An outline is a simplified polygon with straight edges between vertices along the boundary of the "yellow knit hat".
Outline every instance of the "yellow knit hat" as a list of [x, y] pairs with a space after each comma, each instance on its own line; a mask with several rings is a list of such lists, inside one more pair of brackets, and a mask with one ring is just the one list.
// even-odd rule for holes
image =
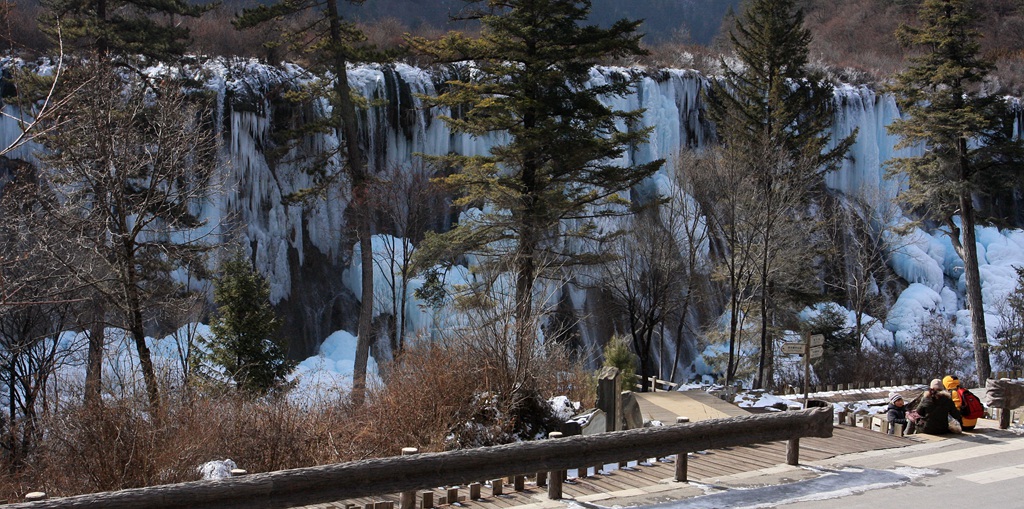
[[956, 389], [960, 384], [959, 380], [956, 376], [948, 375], [942, 379], [943, 386], [948, 390]]

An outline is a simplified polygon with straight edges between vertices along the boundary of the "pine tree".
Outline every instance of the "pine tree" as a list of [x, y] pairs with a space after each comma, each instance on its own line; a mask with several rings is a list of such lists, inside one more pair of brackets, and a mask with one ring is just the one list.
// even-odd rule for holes
[[[296, 131], [294, 140], [300, 140], [304, 131], [329, 130], [342, 142], [339, 151], [321, 154], [307, 169], [317, 175], [320, 186], [305, 192], [308, 196], [324, 195], [330, 186], [339, 182], [348, 185], [351, 192], [350, 210], [354, 211], [355, 220], [353, 225], [360, 248], [361, 276], [361, 298], [357, 334], [357, 343], [354, 362], [352, 399], [357, 405], [363, 403], [370, 344], [373, 334], [373, 300], [374, 290], [371, 203], [369, 199], [371, 180], [365, 151], [358, 127], [356, 103], [348, 82], [348, 64], [380, 57], [380, 53], [365, 45], [365, 37], [353, 23], [344, 19], [339, 10], [338, 0], [280, 0], [275, 3], [266, 4], [245, 10], [233, 21], [237, 29], [246, 29], [269, 24], [279, 27], [284, 19], [311, 16], [298, 24], [303, 28], [297, 31], [282, 29], [282, 38], [309, 63], [311, 70], [334, 77], [333, 82], [316, 84], [305, 92], [317, 97], [326, 97], [331, 106], [331, 115], [322, 122], [312, 122]], [[342, 160], [342, 167], [338, 169], [332, 161]], [[354, 4], [361, 4], [365, 0], [348, 0]]]
[[60, 36], [68, 47], [76, 46], [89, 52], [119, 57], [137, 55], [157, 61], [168, 61], [179, 57], [186, 51], [190, 30], [175, 21], [175, 17], [197, 17], [213, 8], [213, 4], [199, 4], [184, 0], [43, 0], [47, 10], [46, 29], [53, 38], [57, 36], [56, 26], [60, 27]]
[[1020, 178], [1016, 166], [1021, 160], [1021, 144], [1012, 139], [1012, 118], [1003, 100], [982, 92], [983, 79], [995, 66], [979, 56], [979, 33], [975, 28], [976, 16], [969, 0], [926, 0], [919, 9], [920, 27], [901, 26], [896, 36], [903, 46], [921, 51], [907, 70], [897, 75], [890, 90], [896, 97], [904, 116], [889, 126], [889, 131], [901, 137], [900, 147], [924, 145], [927, 149], [921, 157], [895, 159], [891, 162], [890, 173], [905, 177], [908, 185], [898, 198], [912, 209], [944, 226], [944, 230], [964, 264], [967, 303], [970, 310], [975, 362], [981, 387], [992, 373], [979, 273], [975, 226], [990, 218], [978, 217], [974, 201]]
[[278, 328], [279, 323], [270, 304], [270, 290], [268, 281], [257, 272], [247, 260], [237, 255], [223, 263], [221, 276], [214, 281], [214, 301], [217, 307], [217, 314], [210, 326], [212, 338], [204, 338], [208, 348], [208, 359], [223, 369], [226, 375], [234, 381], [237, 388], [250, 394], [263, 394], [284, 384], [286, 376], [294, 369], [295, 363], [286, 359], [287, 344], [283, 339], [273, 337]]
[[521, 361], [531, 355], [536, 339], [534, 300], [535, 281], [548, 269], [588, 261], [566, 249], [566, 239], [597, 235], [589, 218], [602, 206], [655, 172], [663, 161], [626, 166], [615, 163], [629, 146], [645, 142], [648, 130], [622, 131], [617, 124], [632, 125], [639, 119], [640, 111], [618, 111], [601, 103], [601, 98], [621, 96], [629, 92], [633, 84], [629, 78], [589, 84], [591, 68], [603, 60], [642, 54], [638, 22], [621, 20], [606, 29], [585, 25], [590, 6], [590, 1], [556, 0], [466, 0], [481, 9], [475, 15], [483, 29], [478, 39], [455, 33], [437, 42], [414, 40], [414, 46], [442, 61], [473, 61], [472, 70], [449, 82], [445, 92], [431, 101], [451, 109], [453, 115], [445, 120], [454, 132], [480, 136], [492, 133], [507, 133], [508, 139], [481, 156], [453, 155], [434, 160], [459, 170], [444, 180], [459, 194], [455, 205], [484, 207], [485, 211], [445, 233], [430, 237], [421, 247], [418, 265], [471, 252], [505, 264], [514, 279], [514, 357]]
[[[796, 9], [794, 0], [753, 0], [736, 22], [730, 38], [740, 65], [730, 65], [723, 59], [723, 80], [713, 82], [708, 93], [711, 118], [715, 121], [718, 137], [727, 146], [730, 157], [739, 157], [754, 178], [764, 207], [758, 214], [762, 221], [758, 270], [760, 279], [761, 351], [755, 387], [760, 387], [770, 379], [772, 314], [771, 303], [783, 295], [786, 288], [795, 287], [792, 281], [773, 280], [772, 274], [780, 272], [776, 264], [788, 264], [794, 261], [771, 257], [779, 245], [778, 233], [793, 216], [787, 208], [800, 203], [793, 203], [794, 191], [805, 194], [804, 203], [813, 195], [811, 191], [823, 183], [823, 174], [836, 168], [852, 144], [853, 136], [833, 144], [829, 133], [834, 107], [832, 85], [807, 68], [810, 33], [803, 25], [803, 11]], [[730, 344], [735, 341], [736, 330], [730, 332]]]

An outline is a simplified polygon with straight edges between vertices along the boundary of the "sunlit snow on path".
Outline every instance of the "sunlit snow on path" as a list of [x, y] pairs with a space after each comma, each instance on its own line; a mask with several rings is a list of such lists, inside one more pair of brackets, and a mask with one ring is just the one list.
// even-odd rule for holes
[[[746, 509], [769, 508], [791, 503], [836, 499], [876, 489], [894, 487], [907, 484], [921, 477], [939, 475], [936, 470], [902, 467], [891, 470], [861, 469], [848, 468], [840, 470], [819, 470], [823, 475], [816, 478], [785, 484], [743, 489], [735, 488], [683, 500], [647, 506], [643, 507], [662, 509]], [[589, 504], [584, 504], [591, 507], [600, 507]]]

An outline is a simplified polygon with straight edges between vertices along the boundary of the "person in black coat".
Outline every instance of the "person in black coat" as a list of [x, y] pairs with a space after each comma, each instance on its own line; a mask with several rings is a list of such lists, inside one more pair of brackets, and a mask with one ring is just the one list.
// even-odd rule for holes
[[941, 379], [931, 380], [929, 391], [923, 394], [920, 402], [915, 409], [924, 421], [918, 424], [918, 431], [929, 434], [945, 434], [950, 432], [948, 419], [951, 415], [958, 423], [961, 419], [961, 415], [949, 394], [943, 388]]
[[908, 421], [906, 416], [907, 412], [903, 398], [899, 393], [893, 392], [889, 394], [889, 403], [887, 409], [887, 418], [889, 423], [888, 430], [888, 434], [895, 434], [895, 424], [901, 424], [908, 434], [914, 431], [907, 428]]

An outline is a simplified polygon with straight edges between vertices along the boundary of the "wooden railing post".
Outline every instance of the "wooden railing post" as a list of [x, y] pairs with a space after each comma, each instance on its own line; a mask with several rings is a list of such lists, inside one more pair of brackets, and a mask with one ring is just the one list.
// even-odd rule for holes
[[795, 466], [799, 465], [799, 438], [790, 438], [787, 444], [787, 464], [790, 465]]
[[421, 509], [434, 509], [434, 495], [433, 491], [424, 491], [420, 493], [422, 497], [422, 502]]
[[[400, 509], [415, 509], [416, 501], [416, 490], [410, 490], [408, 491], [402, 491], [400, 498]], [[413, 455], [418, 453], [418, 449], [413, 447], [406, 447], [401, 449], [401, 455], [406, 456]]]
[[[675, 480], [678, 482], [687, 482], [688, 459], [686, 450], [678, 452], [676, 455], [675, 474]], [[689, 417], [678, 416], [676, 420], [677, 424], [689, 423]]]
[[620, 429], [619, 423], [621, 420], [620, 373], [618, 369], [613, 367], [603, 367], [598, 376], [598, 384], [597, 407], [605, 413], [606, 421], [606, 427], [605, 431], [615, 431]]
[[[548, 499], [553, 500], [560, 500], [562, 497], [562, 492], [563, 472], [559, 470], [553, 470], [548, 472], [547, 486], [548, 490], [547, 491]], [[556, 439], [561, 437], [563, 433], [557, 432], [550, 432], [548, 438], [551, 439]]]

